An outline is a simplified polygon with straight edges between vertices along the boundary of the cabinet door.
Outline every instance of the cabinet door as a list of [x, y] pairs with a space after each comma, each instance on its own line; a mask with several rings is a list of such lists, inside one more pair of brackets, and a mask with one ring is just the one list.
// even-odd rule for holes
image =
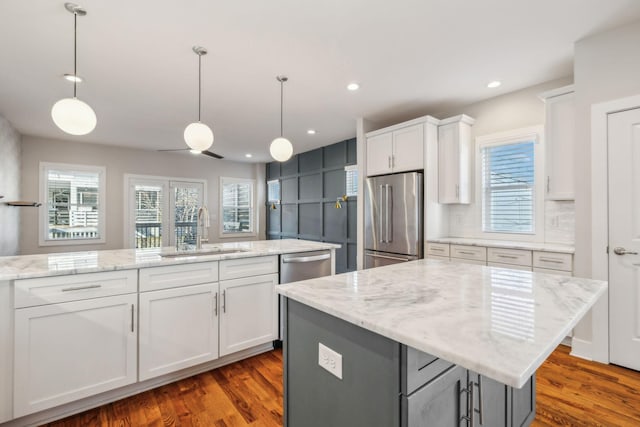
[[574, 180], [573, 176], [575, 151], [575, 113], [574, 92], [545, 99], [546, 120], [545, 127], [546, 143], [546, 170], [547, 178], [546, 199], [551, 200], [574, 200]]
[[440, 126], [438, 130], [438, 199], [439, 203], [460, 203], [460, 156], [461, 154], [459, 141], [457, 124], [453, 123], [444, 126]]
[[278, 336], [278, 301], [275, 289], [279, 279], [277, 274], [264, 275], [224, 281], [220, 282], [221, 301], [220, 326], [220, 357], [248, 348], [275, 340]]
[[124, 295], [20, 309], [15, 310], [15, 348], [14, 417], [22, 416], [136, 382], [137, 343], [136, 318], [137, 294]]
[[393, 141], [392, 166], [393, 172], [416, 170], [424, 168], [424, 125], [420, 124], [398, 130], [393, 132]]
[[366, 149], [367, 155], [367, 176], [389, 173], [392, 171], [391, 162], [392, 161], [391, 157], [393, 150], [393, 136], [391, 132], [367, 138], [367, 145]]
[[443, 426], [455, 426], [464, 425], [460, 418], [466, 415], [466, 394], [460, 391], [466, 387], [467, 370], [459, 366], [454, 366], [444, 374], [408, 397], [402, 397], [402, 427]]
[[[474, 425], [497, 427], [506, 427], [510, 426], [510, 422], [507, 410], [509, 387], [504, 384], [483, 376], [481, 376], [474, 372], [469, 371], [469, 383], [474, 382], [474, 411], [473, 415], [475, 419]], [[482, 411], [482, 425], [480, 422], [480, 411]]]
[[218, 283], [210, 283], [185, 287], [140, 293], [139, 372], [139, 380], [144, 380], [216, 359], [218, 355]]

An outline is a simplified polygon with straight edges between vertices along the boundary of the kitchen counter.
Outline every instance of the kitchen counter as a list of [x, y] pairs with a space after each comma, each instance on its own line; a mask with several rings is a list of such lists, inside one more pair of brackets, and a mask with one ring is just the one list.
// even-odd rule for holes
[[[175, 248], [129, 249], [43, 254], [18, 256], [0, 257], [0, 281], [94, 272], [133, 269], [155, 266], [173, 265], [200, 262], [253, 257], [330, 249], [338, 249], [340, 245], [328, 243], [291, 239], [236, 242], [203, 245], [201, 250], [180, 252], [185, 255], [176, 256]], [[233, 253], [199, 255], [198, 252], [214, 251], [241, 250]]]
[[438, 357], [513, 387], [521, 388], [542, 363], [607, 289], [607, 282], [491, 267], [449, 263], [436, 260], [426, 259], [277, 286], [277, 291], [284, 296], [325, 313], [390, 339]]
[[468, 238], [444, 237], [442, 238], [431, 238], [427, 239], [428, 242], [456, 244], [461, 245], [478, 246], [502, 248], [516, 249], [553, 252], [574, 254], [575, 250], [574, 246], [554, 243], [532, 242], [509, 241], [501, 240], [482, 239]]

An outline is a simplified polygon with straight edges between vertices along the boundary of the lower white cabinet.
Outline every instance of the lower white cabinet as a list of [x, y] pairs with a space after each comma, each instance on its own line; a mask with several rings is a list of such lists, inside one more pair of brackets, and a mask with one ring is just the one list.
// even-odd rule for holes
[[224, 356], [235, 352], [272, 341], [278, 338], [278, 301], [275, 287], [278, 282], [278, 274], [263, 275], [231, 280], [220, 281], [221, 300], [220, 305], [220, 335], [219, 344], [220, 356]]
[[137, 326], [136, 322], [137, 294], [126, 294], [85, 300], [15, 309], [14, 364], [14, 418], [22, 416], [136, 382], [137, 348]]
[[139, 362], [139, 377], [141, 381], [216, 359], [218, 355], [218, 283], [202, 284], [140, 293]]

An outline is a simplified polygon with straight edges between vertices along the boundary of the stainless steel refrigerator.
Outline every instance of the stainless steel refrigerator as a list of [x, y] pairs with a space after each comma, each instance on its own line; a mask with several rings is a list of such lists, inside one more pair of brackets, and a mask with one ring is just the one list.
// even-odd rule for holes
[[423, 258], [423, 174], [418, 172], [410, 172], [399, 174], [371, 177], [366, 180], [365, 192], [365, 269]]

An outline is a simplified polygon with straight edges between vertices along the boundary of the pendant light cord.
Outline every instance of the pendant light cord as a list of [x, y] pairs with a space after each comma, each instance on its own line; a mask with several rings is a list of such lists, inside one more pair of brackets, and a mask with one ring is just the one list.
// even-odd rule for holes
[[199, 92], [198, 99], [198, 122], [202, 121], [201, 120], [201, 62], [202, 54], [198, 54], [199, 64], [198, 85], [198, 94]]
[[77, 86], [77, 13], [74, 12], [74, 98], [76, 98]]
[[281, 80], [280, 79], [281, 89], [281, 115], [280, 119], [281, 137], [283, 137], [283, 86], [284, 82]]

